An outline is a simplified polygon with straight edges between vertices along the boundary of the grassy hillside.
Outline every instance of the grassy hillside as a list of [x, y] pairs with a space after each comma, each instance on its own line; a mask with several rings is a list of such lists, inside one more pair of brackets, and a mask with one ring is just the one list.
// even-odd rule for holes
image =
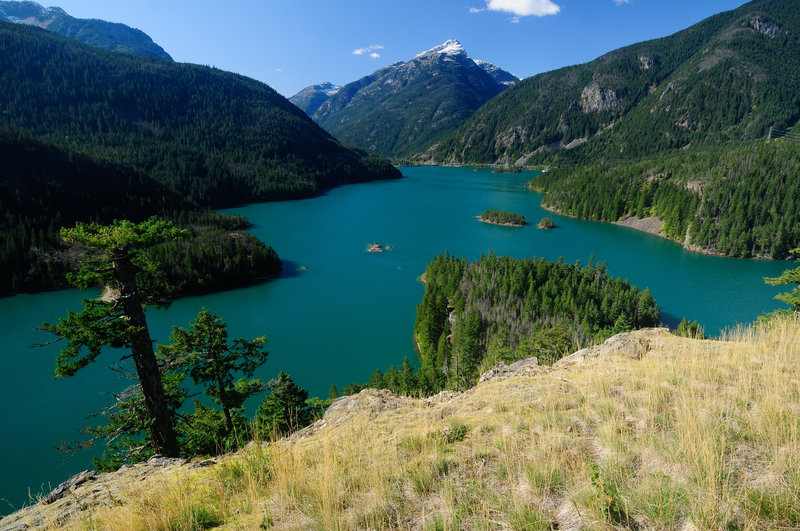
[[341, 145], [283, 97], [261, 82], [211, 68], [111, 53], [39, 29], [10, 23], [0, 23], [0, 111], [6, 124], [26, 130], [36, 138], [68, 150], [131, 166], [186, 198], [203, 206], [221, 207], [240, 202], [306, 197], [338, 184], [399, 176], [399, 172], [387, 163]]
[[264, 446], [256, 444], [204, 467], [175, 466], [154, 472], [142, 465], [97, 479], [77, 489], [72, 497], [6, 518], [41, 518], [40, 525], [55, 525], [56, 515], [69, 511], [62, 528], [101, 529], [248, 528], [305, 529], [682, 529], [793, 529], [800, 526], [800, 394], [800, 322], [789, 317], [761, 329], [747, 328], [731, 334], [726, 341], [703, 341], [679, 338], [664, 331], [642, 330], [624, 337], [638, 349], [623, 348], [554, 368], [534, 367], [493, 378], [463, 393], [445, 393], [423, 401], [370, 390], [335, 402], [321, 422], [292, 438]]
[[621, 48], [591, 62], [533, 76], [497, 96], [473, 115], [460, 129], [419, 156], [420, 160], [465, 163], [585, 163], [603, 160], [633, 159], [685, 148], [741, 142], [766, 137], [771, 126], [783, 129], [796, 123], [800, 115], [800, 18], [795, 3], [789, 0], [755, 0], [732, 11], [718, 14], [674, 35]]

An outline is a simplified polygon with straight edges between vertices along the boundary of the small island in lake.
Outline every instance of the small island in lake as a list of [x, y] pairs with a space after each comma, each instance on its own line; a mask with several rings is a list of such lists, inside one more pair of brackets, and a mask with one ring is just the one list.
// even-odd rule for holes
[[522, 173], [522, 168], [518, 166], [506, 166], [504, 167], [495, 167], [490, 173]]
[[499, 225], [521, 227], [526, 225], [527, 223], [523, 215], [505, 211], [487, 210], [480, 215], [480, 221]]
[[551, 218], [547, 217], [543, 217], [540, 221], [537, 226], [539, 229], [546, 230], [550, 230], [555, 228], [556, 227], [554, 223]]
[[368, 253], [381, 253], [385, 251], [392, 251], [393, 247], [388, 244], [384, 246], [377, 242], [368, 245], [367, 250]]

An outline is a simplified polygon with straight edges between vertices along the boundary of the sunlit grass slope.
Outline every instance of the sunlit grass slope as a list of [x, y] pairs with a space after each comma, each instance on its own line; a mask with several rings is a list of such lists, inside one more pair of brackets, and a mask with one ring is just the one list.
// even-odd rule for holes
[[659, 328], [630, 333], [615, 351], [549, 368], [529, 366], [514, 374], [497, 376], [463, 393], [445, 393], [423, 401], [370, 390], [338, 401], [321, 422], [294, 437], [266, 445], [254, 444], [214, 466], [202, 468], [177, 467], [143, 481], [128, 481], [106, 506], [89, 507], [71, 520], [73, 527], [95, 529], [397, 529], [686, 529], [787, 529], [800, 527], [800, 321], [784, 318], [762, 328], [739, 329], [721, 341], [701, 341], [676, 337]]

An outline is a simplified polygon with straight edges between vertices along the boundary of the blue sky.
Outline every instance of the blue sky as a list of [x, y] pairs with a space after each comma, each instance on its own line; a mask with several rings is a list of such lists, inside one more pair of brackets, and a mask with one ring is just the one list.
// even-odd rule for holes
[[588, 61], [616, 48], [644, 40], [666, 36], [719, 12], [742, 6], [743, 0], [284, 0], [229, 0], [222, 2], [171, 0], [38, 0], [45, 5], [58, 5], [74, 16], [121, 22], [145, 31], [178, 61], [211, 65], [264, 81], [287, 97], [309, 85], [325, 81], [344, 85], [395, 61], [406, 60], [451, 38], [459, 40], [473, 58], [490, 61], [521, 77]]

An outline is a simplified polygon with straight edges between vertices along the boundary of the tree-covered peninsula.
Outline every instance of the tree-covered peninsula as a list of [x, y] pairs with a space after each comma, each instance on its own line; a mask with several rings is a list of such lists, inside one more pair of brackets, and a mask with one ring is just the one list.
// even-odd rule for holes
[[[475, 384], [480, 376], [500, 362], [509, 363], [537, 356], [539, 364], [550, 365], [578, 349], [601, 343], [614, 334], [660, 324], [660, 310], [648, 288], [643, 291], [618, 278], [610, 277], [604, 264], [568, 264], [562, 261], [551, 262], [538, 258], [519, 260], [508, 257], [498, 257], [491, 253], [473, 262], [447, 255], [438, 256], [428, 264], [422, 280], [426, 288], [421, 303], [417, 306], [414, 335], [421, 363], [418, 369], [406, 358], [399, 367], [391, 366], [384, 371], [376, 369], [364, 384], [351, 383], [342, 389], [342, 394], [354, 394], [365, 388], [385, 389], [407, 396], [430, 395], [446, 390], [464, 390]], [[332, 386], [331, 399], [339, 396], [339, 390]]]
[[195, 294], [247, 285], [259, 279], [275, 276], [281, 271], [281, 263], [274, 250], [244, 230], [249, 224], [244, 218], [213, 213], [201, 208], [133, 168], [62, 149], [34, 139], [23, 131], [0, 127], [0, 166], [3, 170], [0, 186], [0, 236], [4, 244], [0, 247], [0, 296], [66, 286], [65, 274], [71, 266], [58, 251], [61, 241], [58, 231], [62, 225], [72, 225], [78, 221], [108, 223], [116, 219], [127, 219], [137, 222], [154, 215], [171, 220], [187, 230], [186, 239], [166, 241], [147, 250], [179, 294]]
[[645, 160], [626, 164], [595, 164], [579, 167], [561, 167], [535, 177], [528, 185], [546, 194], [543, 200], [545, 206], [565, 214], [587, 219], [614, 222], [630, 217], [641, 218], [655, 217], [662, 221], [661, 234], [694, 250], [735, 257], [785, 258], [800, 239], [800, 157], [796, 143], [778, 140], [767, 143], [760, 142], [732, 149], [717, 149]]

